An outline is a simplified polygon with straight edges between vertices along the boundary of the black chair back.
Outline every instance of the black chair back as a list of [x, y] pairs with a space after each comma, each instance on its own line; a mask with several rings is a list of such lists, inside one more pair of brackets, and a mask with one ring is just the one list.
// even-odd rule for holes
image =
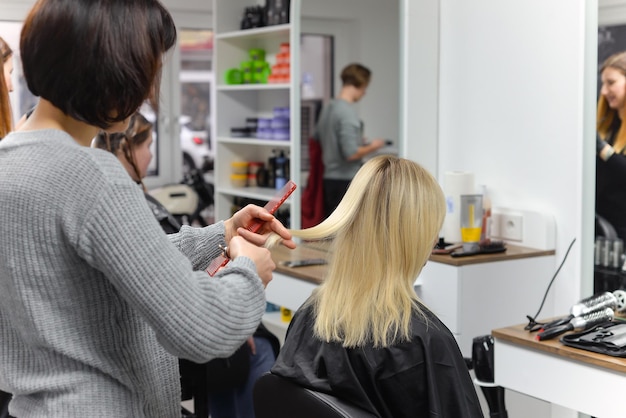
[[314, 391], [297, 385], [279, 376], [267, 372], [257, 380], [254, 389], [254, 405], [256, 418], [378, 418], [376, 414], [361, 409], [345, 401], [328, 394]]
[[12, 395], [8, 393], [1, 391], [0, 392], [0, 418], [10, 418], [10, 416], [8, 412], [8, 407], [12, 397]]

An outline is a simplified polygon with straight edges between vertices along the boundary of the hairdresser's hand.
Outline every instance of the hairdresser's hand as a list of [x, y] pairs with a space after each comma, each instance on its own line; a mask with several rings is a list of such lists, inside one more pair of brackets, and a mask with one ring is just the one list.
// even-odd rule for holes
[[385, 140], [378, 138], [374, 139], [370, 142], [358, 147], [357, 152], [346, 158], [347, 161], [355, 161], [359, 160], [385, 146]]
[[[268, 236], [273, 232], [282, 238], [282, 245], [294, 249], [296, 246], [289, 231], [272, 215], [264, 208], [254, 205], [248, 205], [235, 213], [231, 219], [225, 221], [226, 240], [228, 243], [230, 239], [237, 236], [241, 236], [251, 243], [259, 246], [263, 246], [267, 240]], [[246, 229], [251, 223], [258, 220], [264, 222], [258, 232], [254, 233]]]
[[250, 258], [255, 263], [258, 274], [264, 286], [266, 286], [272, 279], [272, 274], [276, 266], [271, 257], [271, 253], [268, 249], [261, 247], [249, 242], [242, 237], [236, 236], [231, 239], [228, 243], [228, 253], [233, 260], [240, 256], [244, 256]]

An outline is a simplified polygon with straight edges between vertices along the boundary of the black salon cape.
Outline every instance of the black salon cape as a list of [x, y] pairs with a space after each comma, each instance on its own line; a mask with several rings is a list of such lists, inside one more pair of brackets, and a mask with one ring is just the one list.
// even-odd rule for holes
[[466, 365], [455, 339], [449, 330], [435, 315], [425, 310], [428, 320], [428, 324], [415, 313], [412, 319], [412, 340], [389, 347], [375, 349], [371, 346], [347, 349], [336, 343], [324, 343], [313, 336], [312, 308], [306, 304], [294, 316], [289, 327], [284, 345], [271, 372], [295, 382], [302, 386], [322, 392], [330, 393], [384, 418], [421, 417], [471, 418], [483, 416], [477, 395]]

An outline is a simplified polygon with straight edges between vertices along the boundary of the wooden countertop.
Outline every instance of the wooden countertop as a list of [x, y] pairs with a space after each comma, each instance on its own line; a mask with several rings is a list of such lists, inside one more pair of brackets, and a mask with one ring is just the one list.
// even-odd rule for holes
[[524, 330], [525, 323], [508, 327], [493, 330], [491, 335], [495, 338], [532, 349], [546, 352], [571, 359], [605, 368], [622, 373], [626, 373], [626, 358], [620, 358], [571, 347], [566, 346], [560, 342], [560, 337], [543, 341], [537, 341], [535, 337], [537, 333]]
[[284, 266], [282, 262], [290, 260], [294, 260], [318, 258], [328, 258], [328, 252], [321, 249], [326, 247], [322, 244], [310, 244], [299, 244], [296, 249], [291, 250], [283, 246], [277, 246], [271, 250], [273, 259], [276, 264], [276, 272], [281, 273], [307, 281], [317, 284], [321, 283], [323, 277], [326, 271], [327, 265], [317, 265], [292, 268]]
[[555, 250], [541, 250], [525, 247], [518, 246], [510, 244], [506, 244], [507, 247], [505, 252], [489, 254], [484, 254], [462, 257], [452, 257], [451, 255], [443, 254], [432, 254], [428, 260], [433, 261], [448, 265], [459, 266], [475, 264], [498, 261], [511, 260], [533, 257], [553, 255], [555, 254]]
[[[316, 258], [328, 258], [328, 252], [330, 244], [327, 240], [323, 242], [310, 242], [298, 245], [297, 249], [291, 250], [279, 245], [272, 250], [272, 254], [277, 267], [275, 271], [308, 281], [319, 284], [326, 270], [326, 265], [321, 265], [291, 268], [285, 267], [281, 262], [293, 260]], [[504, 253], [486, 254], [455, 258], [449, 255], [435, 254], [431, 255], [429, 259], [431, 261], [454, 266], [460, 266], [498, 261], [510, 260], [541, 256], [554, 255], [555, 250], [540, 250], [507, 244], [507, 249]]]

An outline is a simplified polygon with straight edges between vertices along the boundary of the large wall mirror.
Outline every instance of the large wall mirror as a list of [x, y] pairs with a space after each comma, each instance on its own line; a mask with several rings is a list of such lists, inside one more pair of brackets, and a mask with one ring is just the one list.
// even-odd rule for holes
[[[626, 170], [622, 170], [620, 166], [597, 160], [596, 183], [596, 212], [594, 266], [594, 293], [626, 288], [626, 276], [619, 273], [623, 264], [626, 217], [624, 215], [624, 222], [620, 221], [621, 202], [626, 202], [626, 192], [619, 182], [619, 178], [626, 176]], [[605, 96], [608, 109], [603, 113], [607, 118], [624, 113], [619, 109], [626, 109], [626, 90], [623, 76], [617, 69], [609, 68], [601, 72], [600, 70], [607, 59], [612, 60], [617, 59], [616, 54], [626, 52], [626, 23], [604, 25], [600, 23], [598, 30], [598, 68], [597, 97]], [[618, 117], [611, 124], [607, 140], [619, 150], [619, 127], [621, 123]], [[626, 64], [625, 58], [615, 63], [616, 67]], [[616, 156], [612, 159], [623, 157]]]

